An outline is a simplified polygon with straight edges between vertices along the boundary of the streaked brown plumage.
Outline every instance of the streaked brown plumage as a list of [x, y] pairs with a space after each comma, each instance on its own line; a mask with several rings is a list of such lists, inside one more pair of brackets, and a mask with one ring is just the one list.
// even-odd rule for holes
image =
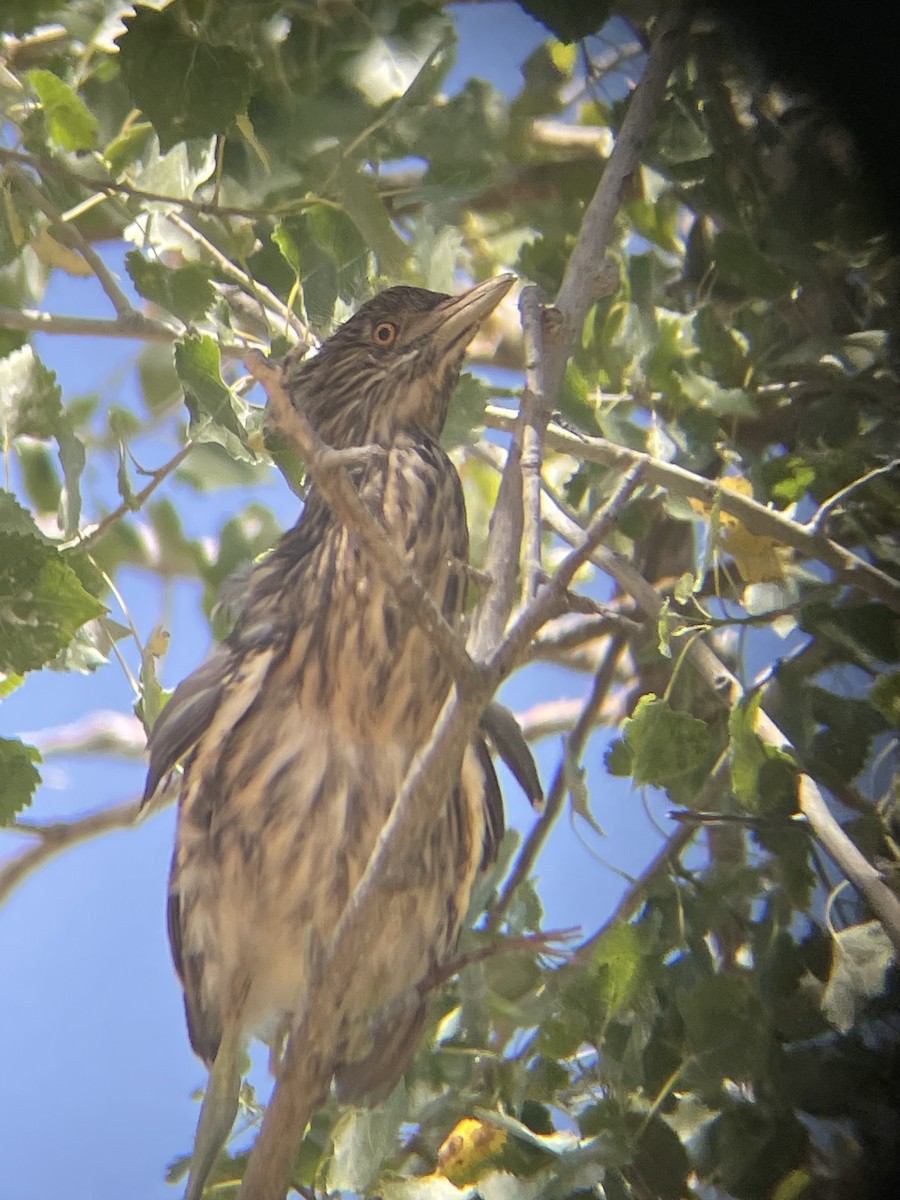
[[[428, 638], [361, 554], [354, 538], [312, 488], [299, 521], [250, 575], [236, 627], [206, 663], [177, 688], [151, 736], [148, 797], [181, 757], [186, 757], [170, 886], [169, 930], [193, 1047], [212, 1068], [206, 1150], [201, 1151], [202, 1120], [189, 1194], [196, 1195], [234, 1116], [237, 1084], [236, 1048], [251, 1035], [263, 1039], [276, 1052], [416, 753], [427, 740], [452, 680]], [[335, 448], [374, 445], [383, 449], [350, 471], [361, 496], [383, 524], [400, 555], [453, 625], [459, 622], [464, 598], [468, 535], [460, 480], [438, 441], [467, 344], [512, 283], [509, 276], [489, 281], [454, 299], [416, 288], [391, 288], [364, 305], [309, 361], [285, 363], [286, 387], [323, 439]], [[477, 873], [493, 859], [502, 830], [502, 805], [490, 760], [481, 737], [466, 752], [459, 781], [425, 843], [408, 848], [408, 870], [372, 922], [373, 936], [343, 1028], [335, 1078], [340, 1098], [352, 1101], [386, 1094], [407, 1067], [425, 1011], [417, 985], [452, 955]]]

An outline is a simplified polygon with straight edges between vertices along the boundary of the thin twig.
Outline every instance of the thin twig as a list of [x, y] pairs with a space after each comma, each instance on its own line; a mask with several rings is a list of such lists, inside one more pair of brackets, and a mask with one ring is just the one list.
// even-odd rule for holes
[[28, 824], [10, 826], [8, 831], [38, 837], [37, 843], [21, 852], [0, 869], [0, 905], [29, 874], [58, 853], [99, 834], [133, 825], [137, 819], [139, 811], [139, 801], [133, 800], [66, 822], [59, 822], [43, 826]]
[[285, 324], [294, 330], [300, 341], [308, 348], [317, 348], [318, 341], [293, 310], [266, 286], [258, 282], [229, 259], [213, 242], [177, 213], [172, 213], [166, 218], [192, 240], [218, 265], [221, 270], [243, 286], [249, 293], [256, 297], [264, 308], [278, 315]]
[[523, 565], [522, 600], [526, 603], [535, 596], [543, 577], [541, 546], [541, 474], [543, 458], [543, 435], [551, 414], [543, 388], [543, 340], [542, 321], [543, 309], [539, 290], [534, 286], [524, 288], [519, 299], [525, 355], [525, 390], [522, 397], [517, 433], [522, 445], [521, 464], [523, 503]]
[[[848, 880], [868, 901], [900, 954], [900, 900], [886, 885], [831, 814], [817, 786], [806, 770], [799, 773], [799, 807], [806, 817], [817, 840], [845, 873]], [[744, 689], [736, 677], [707, 644], [701, 635], [691, 640], [685, 656], [709, 690], [725, 708], [730, 709], [745, 697]], [[662, 610], [663, 601], [652, 586], [631, 566], [607, 550], [601, 548], [592, 557], [592, 561], [613, 576], [620, 587], [629, 592], [648, 615], [656, 621]], [[762, 709], [757, 716], [756, 733], [769, 745], [798, 757], [789, 739]], [[547, 504], [546, 519], [559, 535], [576, 544], [582, 535], [579, 526], [559, 508]]]
[[488, 945], [462, 954], [442, 966], [437, 967], [417, 986], [420, 994], [425, 996], [439, 987], [467, 967], [505, 954], [522, 952], [541, 954], [549, 957], [566, 958], [568, 951], [552, 949], [553, 944], [571, 942], [579, 933], [579, 926], [565, 929], [529, 934], [497, 940]]
[[[132, 309], [117, 319], [88, 318], [76, 316], [52, 314], [34, 309], [15, 309], [0, 306], [0, 328], [31, 332], [94, 337], [129, 338], [146, 341], [173, 342], [179, 335], [178, 331], [163, 322], [151, 319], [137, 310]], [[247, 352], [245, 347], [235, 349], [236, 356]]]
[[272, 208], [224, 206], [214, 202], [198, 201], [141, 189], [129, 183], [84, 175], [67, 168], [60, 163], [23, 152], [0, 147], [0, 163], [19, 163], [30, 167], [41, 174], [49, 174], [80, 186], [89, 191], [109, 195], [120, 194], [137, 200], [174, 206], [201, 214], [217, 216], [235, 216], [256, 219], [268, 217], [283, 211], [298, 211], [319, 202], [316, 198], [292, 200], [290, 204]]
[[47, 217], [53, 229], [65, 244], [78, 252], [91, 268], [119, 317], [125, 317], [136, 311], [128, 298], [119, 286], [109, 269], [100, 256], [73, 223], [65, 221], [62, 215], [33, 182], [21, 167], [11, 164], [6, 167], [16, 184]]
[[82, 531], [62, 549], [84, 549], [93, 546], [104, 537], [115, 524], [129, 513], [140, 509], [160, 485], [188, 456], [195, 446], [194, 441], [188, 440], [170, 460], [161, 467], [149, 473], [151, 477], [149, 482], [129, 501], [124, 501], [93, 526]]
[[623, 476], [617, 488], [593, 518], [587, 528], [558, 566], [554, 575], [516, 619], [503, 640], [491, 656], [488, 665], [499, 681], [506, 677], [526, 652], [531, 640], [547, 620], [559, 615], [565, 609], [565, 596], [572, 579], [581, 566], [590, 560], [616, 523], [623, 509], [630, 501], [642, 481], [643, 467], [639, 464]]
[[[725, 512], [737, 518], [753, 534], [772, 538], [795, 549], [808, 559], [819, 561], [834, 570], [841, 581], [880, 600], [896, 612], [900, 612], [900, 583], [831, 539], [750, 498], [683, 468], [597, 437], [575, 436], [551, 425], [547, 430], [546, 443], [553, 448], [620, 471], [639, 463], [645, 465], [647, 481], [698, 500], [711, 507], [716, 504]], [[507, 411], [488, 405], [485, 417], [492, 428], [509, 432], [514, 426], [514, 420]]]
[[563, 753], [547, 798], [545, 810], [528, 835], [505, 882], [502, 890], [488, 917], [487, 928], [492, 931], [498, 928], [519, 886], [528, 877], [543, 846], [562, 810], [568, 794], [572, 768], [581, 758], [587, 741], [596, 724], [596, 717], [614, 680], [619, 659], [625, 647], [625, 638], [613, 638], [603, 664], [595, 676], [591, 691], [564, 746]]
[[575, 246], [568, 259], [562, 282], [554, 303], [562, 318], [559, 334], [545, 352], [543, 385], [548, 398], [558, 394], [569, 358], [579, 336], [587, 313], [609, 284], [605, 258], [628, 181], [640, 165], [642, 149], [664, 97], [668, 80], [681, 52], [681, 35], [690, 21], [681, 4], [665, 7], [655, 27], [653, 38], [641, 76], [632, 94], [612, 152], [604, 167], [600, 181], [584, 215]]
[[823, 502], [805, 527], [812, 533], [820, 534], [836, 508], [844, 502], [849, 495], [875, 478], [888, 474], [900, 467], [900, 458], [895, 458], [890, 462], [881, 466], [874, 468], [839, 490]]
[[[666, 840], [638, 877], [627, 888], [616, 907], [600, 928], [577, 949], [573, 961], [580, 964], [611, 928], [632, 918], [641, 906], [652, 883], [668, 873], [697, 834], [699, 826], [695, 825], [681, 824]], [[715, 802], [729, 785], [730, 763], [728, 752], [724, 751], [713, 768], [708, 779], [697, 796], [696, 803], [702, 806], [709, 806]]]

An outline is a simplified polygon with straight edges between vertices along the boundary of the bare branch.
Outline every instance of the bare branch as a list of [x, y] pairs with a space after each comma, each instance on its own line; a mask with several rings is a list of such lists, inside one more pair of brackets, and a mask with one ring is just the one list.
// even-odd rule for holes
[[[172, 342], [180, 335], [177, 330], [160, 321], [153, 320], [137, 310], [132, 309], [117, 319], [104, 319], [52, 314], [33, 309], [15, 309], [0, 306], [0, 328], [65, 335], [125, 338], [147, 341]], [[235, 355], [243, 354], [247, 349], [242, 347], [235, 350]]]
[[116, 755], [129, 758], [142, 758], [146, 748], [146, 732], [137, 717], [112, 710], [97, 710], [72, 723], [21, 733], [22, 739], [39, 750], [44, 758], [54, 755], [85, 755], [89, 754]]
[[[896, 612], [900, 612], [900, 583], [831, 539], [746, 496], [731, 490], [683, 468], [626, 448], [601, 438], [573, 435], [551, 425], [547, 430], [546, 441], [549, 446], [588, 461], [600, 463], [616, 470], [625, 470], [640, 462], [645, 465], [647, 481], [701, 501], [707, 505], [718, 504], [723, 511], [737, 518], [753, 534], [770, 537], [795, 549], [808, 559], [819, 561], [834, 570], [841, 581], [880, 600]], [[508, 431], [513, 428], [514, 420], [508, 412], [490, 405], [485, 413], [491, 428]]]
[[149, 473], [151, 477], [149, 482], [129, 501], [124, 501], [93, 526], [82, 531], [62, 548], [86, 549], [93, 546], [103, 538], [115, 524], [130, 512], [139, 510], [161, 484], [188, 456], [195, 446], [194, 441], [188, 440], [170, 460], [161, 467]]
[[493, 930], [498, 928], [519, 886], [528, 877], [539, 854], [563, 807], [569, 792], [570, 772], [573, 764], [579, 762], [588, 738], [596, 725], [596, 717], [614, 680], [619, 658], [625, 647], [624, 638], [614, 638], [602, 667], [595, 677], [591, 692], [564, 747], [564, 751], [547, 798], [545, 810], [526, 838], [488, 919], [487, 928]]
[[862, 476], [839, 490], [823, 502], [806, 526], [809, 531], [817, 534], [821, 533], [836, 508], [843, 504], [849, 495], [875, 478], [892, 473], [900, 466], [900, 458], [896, 458], [888, 463], [868, 471]]
[[[889, 936], [900, 952], [900, 900], [885, 884], [831, 814], [817, 786], [807, 772], [802, 771], [799, 778], [799, 807], [806, 817], [814, 835], [860, 893], [867, 899]], [[695, 637], [686, 648], [687, 659], [708, 688], [724, 707], [730, 708], [744, 697], [744, 690], [739, 681], [701, 637]], [[592, 557], [592, 561], [615, 578], [620, 587], [629, 592], [645, 612], [655, 620], [661, 612], [663, 601], [652, 586], [632, 567], [610, 551], [601, 548]], [[797, 755], [790, 741], [764, 711], [759, 711], [756, 731], [767, 744]], [[583, 537], [580, 528], [559, 508], [547, 504], [549, 524], [567, 540], [577, 543]]]
[[543, 309], [538, 288], [525, 287], [519, 298], [525, 353], [525, 390], [522, 397], [517, 432], [521, 442], [521, 465], [523, 504], [523, 565], [522, 600], [525, 604], [535, 596], [543, 578], [541, 550], [541, 475], [544, 431], [552, 413], [543, 388]]
[[488, 664], [498, 683], [519, 663], [534, 636], [547, 620], [560, 614], [565, 608], [565, 598], [569, 585], [578, 569], [590, 559], [607, 536], [624, 508], [642, 481], [643, 468], [639, 465], [624, 475], [615, 491], [595, 515], [577, 542], [559, 565], [553, 577], [519, 615], [504, 639], [491, 656]]
[[167, 219], [204, 250], [206, 254], [218, 265], [221, 270], [242, 285], [251, 294], [256, 297], [264, 308], [275, 314], [296, 333], [301, 343], [308, 348], [317, 348], [318, 341], [293, 310], [268, 288], [256, 281], [221, 252], [215, 244], [177, 213], [170, 213]]
[[133, 825], [138, 818], [139, 800], [132, 800], [70, 821], [39, 826], [14, 823], [8, 830], [39, 838], [37, 843], [21, 852], [0, 869], [0, 904], [33, 871], [58, 853], [99, 834]]
[[93, 271], [119, 317], [127, 317], [135, 311], [130, 301], [121, 289], [100, 256], [73, 223], [65, 221], [62, 215], [18, 165], [8, 164], [7, 170], [18, 186], [47, 217], [52, 227], [63, 243], [78, 252]]

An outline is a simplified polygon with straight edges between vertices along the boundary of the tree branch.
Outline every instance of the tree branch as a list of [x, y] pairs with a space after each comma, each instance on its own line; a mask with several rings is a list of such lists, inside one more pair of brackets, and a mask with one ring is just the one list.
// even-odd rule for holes
[[64, 244], [77, 251], [90, 267], [120, 318], [127, 318], [136, 311], [100, 256], [73, 223], [65, 221], [62, 215], [20, 167], [10, 163], [6, 169], [16, 184], [47, 217], [51, 225]]
[[[179, 335], [178, 331], [166, 324], [148, 317], [139, 311], [132, 309], [117, 319], [90, 318], [52, 314], [34, 309], [15, 309], [0, 306], [0, 328], [52, 334], [136, 339], [146, 341], [173, 342]], [[233, 357], [246, 353], [246, 347], [241, 347], [233, 350]]]
[[60, 822], [42, 826], [14, 823], [8, 827], [9, 831], [39, 838], [35, 845], [24, 850], [0, 868], [0, 906], [10, 893], [33, 871], [58, 853], [99, 834], [133, 825], [139, 816], [139, 800], [132, 800], [67, 822]]
[[[900, 955], [900, 899], [886, 885], [831, 814], [817, 786], [807, 771], [801, 771], [799, 778], [799, 807], [808, 821], [812, 833], [854, 886], [868, 901]], [[689, 642], [686, 652], [687, 658], [706, 686], [725, 708], [729, 709], [745, 697], [741, 683], [700, 636]], [[664, 603], [655, 590], [635, 569], [608, 550], [600, 549], [592, 557], [592, 562], [614, 577], [621, 588], [629, 592], [648, 615], [657, 621]], [[772, 719], [762, 709], [758, 715], [756, 733], [769, 745], [797, 756], [791, 742]], [[582, 537], [580, 527], [558, 507], [548, 505], [550, 525], [566, 540], [573, 541]]]
[[[737, 518], [753, 534], [772, 538], [795, 549], [808, 559], [819, 561], [836, 572], [841, 581], [880, 600], [894, 611], [900, 612], [900, 582], [824, 535], [752, 499], [676, 465], [664, 462], [647, 454], [620, 446], [605, 439], [571, 434], [551, 425], [546, 432], [546, 443], [553, 448], [591, 462], [596, 462], [616, 470], [626, 470], [638, 463], [644, 463], [647, 481], [712, 506], [717, 503], [721, 510]], [[491, 428], [509, 432], [514, 426], [514, 420], [507, 411], [494, 406], [487, 406], [486, 419]]]
[[277, 315], [296, 333], [301, 344], [308, 349], [317, 347], [318, 341], [293, 310], [268, 288], [256, 281], [246, 272], [237, 266], [197, 229], [177, 213], [171, 213], [168, 218], [176, 227], [203, 249], [222, 271], [244, 287], [252, 295], [256, 297], [264, 308]]
[[62, 549], [83, 549], [91, 547], [101, 540], [115, 524], [130, 512], [139, 510], [161, 484], [188, 456], [195, 446], [194, 441], [188, 440], [170, 460], [161, 467], [149, 473], [151, 477], [149, 482], [129, 501], [124, 501], [93, 526], [79, 532], [77, 536], [63, 546]]
[[568, 794], [572, 768], [579, 762], [588, 739], [596, 724], [597, 715], [614, 680], [617, 665], [626, 643], [623, 637], [615, 637], [612, 642], [605, 660], [595, 677], [592, 689], [564, 746], [563, 753], [547, 798], [545, 810], [526, 838], [500, 894], [489, 915], [487, 927], [491, 931], [498, 928], [519, 886], [529, 875], [539, 854], [563, 807]]
[[543, 308], [538, 288], [530, 286], [523, 289], [519, 299], [525, 355], [525, 389], [522, 396], [517, 432], [521, 439], [521, 464], [523, 503], [523, 566], [522, 600], [526, 603], [535, 596], [543, 578], [541, 547], [542, 530], [541, 519], [541, 477], [544, 433], [551, 414], [543, 387]]
[[[548, 398], [558, 394], [569, 358], [590, 308], [609, 286], [609, 273], [604, 261], [627, 180], [639, 165], [642, 146], [664, 95], [667, 82], [678, 55], [681, 32], [687, 20], [678, 4], [660, 18], [641, 79], [634, 89], [616, 143], [587, 210], [554, 304], [559, 313], [552, 340], [545, 338], [540, 391]], [[522, 456], [525, 416], [521, 412], [508, 427], [513, 434], [489, 531], [485, 568], [492, 581], [474, 618], [469, 645], [474, 658], [483, 659], [498, 645], [513, 608], [523, 531]]]

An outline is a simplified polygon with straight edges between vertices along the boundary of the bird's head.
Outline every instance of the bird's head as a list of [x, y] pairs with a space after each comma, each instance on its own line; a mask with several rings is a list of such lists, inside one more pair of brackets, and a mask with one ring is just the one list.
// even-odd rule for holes
[[324, 343], [314, 358], [287, 365], [286, 388], [327, 444], [339, 448], [375, 442], [387, 443], [403, 430], [421, 431], [437, 438], [444, 425], [447, 409], [467, 348], [481, 324], [511, 287], [515, 277], [507, 274], [488, 279], [456, 297], [404, 285], [387, 289], [366, 303]]

